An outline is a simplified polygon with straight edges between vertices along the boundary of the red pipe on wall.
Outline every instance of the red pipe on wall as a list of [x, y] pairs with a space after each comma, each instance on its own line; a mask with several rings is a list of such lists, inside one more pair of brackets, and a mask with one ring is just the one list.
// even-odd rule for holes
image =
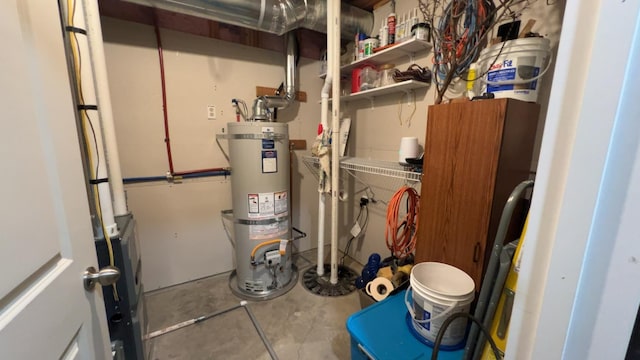
[[156, 11], [154, 11], [154, 25], [157, 43], [160, 70], [162, 94], [162, 99], [164, 122], [165, 141], [170, 174], [173, 176], [181, 176], [220, 171], [227, 171], [227, 169], [221, 167], [205, 169], [201, 169], [177, 172], [175, 171], [172, 156], [170, 140], [168, 115], [166, 89], [166, 84], [164, 67], [162, 43], [160, 33], [158, 17]]
[[165, 77], [162, 45], [159, 26], [158, 25], [158, 21], [157, 12], [154, 11], [154, 24], [157, 43], [158, 53], [160, 68], [161, 81], [162, 93], [162, 99], [164, 122], [165, 137], [164, 141], [166, 145], [167, 155], [169, 166], [170, 173], [173, 175], [174, 173], [174, 169], [171, 150], [169, 131], [168, 116], [167, 104], [166, 95], [166, 86]]

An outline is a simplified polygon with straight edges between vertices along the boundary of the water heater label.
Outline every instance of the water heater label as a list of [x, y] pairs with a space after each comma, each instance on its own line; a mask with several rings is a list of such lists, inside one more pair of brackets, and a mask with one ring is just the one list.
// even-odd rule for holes
[[288, 221], [284, 221], [276, 223], [265, 225], [249, 225], [249, 238], [252, 240], [262, 240], [272, 238], [276, 236], [286, 236], [289, 230], [288, 227]]
[[277, 223], [266, 225], [249, 225], [249, 232], [250, 238], [255, 240], [259, 239], [263, 239], [268, 237], [273, 236], [279, 232], [279, 228]]
[[276, 173], [277, 171], [277, 151], [273, 150], [263, 150], [262, 153], [262, 172], [265, 173]]
[[259, 199], [258, 194], [248, 194], [248, 208], [249, 214], [255, 214], [259, 213]]
[[275, 142], [274, 140], [262, 139], [262, 148], [266, 150], [271, 150], [275, 149]]
[[276, 215], [279, 215], [287, 212], [288, 208], [288, 196], [287, 191], [283, 191], [279, 192], [274, 193], [274, 200], [275, 208], [274, 210]]
[[259, 193], [259, 217], [270, 216], [274, 216], [274, 193]]

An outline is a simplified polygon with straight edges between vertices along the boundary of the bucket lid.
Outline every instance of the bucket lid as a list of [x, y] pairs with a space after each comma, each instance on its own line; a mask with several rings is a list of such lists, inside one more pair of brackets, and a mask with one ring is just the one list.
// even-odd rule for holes
[[415, 287], [423, 287], [429, 291], [436, 292], [443, 295], [460, 297], [468, 295], [474, 292], [475, 288], [475, 284], [472, 278], [463, 271], [453, 266], [447, 264], [436, 262], [425, 262], [417, 264], [413, 267], [411, 273], [412, 285], [415, 284]]
[[498, 43], [491, 46], [487, 47], [480, 52], [479, 59], [485, 56], [489, 53], [494, 53], [494, 57], [497, 52], [508, 53], [513, 50], [510, 48], [519, 47], [532, 47], [530, 50], [534, 49], [548, 51], [550, 48], [550, 40], [546, 38], [538, 37], [532, 37], [528, 38], [520, 38]]

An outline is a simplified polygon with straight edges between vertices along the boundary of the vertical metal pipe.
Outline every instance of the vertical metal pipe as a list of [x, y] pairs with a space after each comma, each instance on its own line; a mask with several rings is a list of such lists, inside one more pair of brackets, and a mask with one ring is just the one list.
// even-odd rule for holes
[[252, 322], [255, 328], [273, 360], [278, 360], [278, 357], [270, 342], [269, 341], [254, 315], [246, 303], [244, 307]]
[[294, 31], [290, 31], [285, 38], [286, 59], [285, 78], [284, 87], [285, 93], [281, 96], [262, 96], [256, 99], [253, 106], [254, 120], [256, 120], [256, 115], [263, 114], [269, 108], [276, 108], [285, 109], [295, 100], [297, 91], [296, 74], [296, 61], [298, 44], [297, 43], [297, 39]]

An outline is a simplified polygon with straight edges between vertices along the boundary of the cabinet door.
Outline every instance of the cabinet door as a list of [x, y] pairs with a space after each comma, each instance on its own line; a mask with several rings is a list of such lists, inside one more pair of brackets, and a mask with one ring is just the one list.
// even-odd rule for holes
[[[498, 99], [454, 104], [438, 105], [429, 107], [423, 173], [416, 261], [439, 261], [458, 267], [470, 275], [476, 283], [476, 290], [480, 287], [483, 271], [495, 237], [502, 210], [510, 193], [517, 184], [529, 177], [539, 109], [539, 105], [510, 99]], [[515, 229], [514, 234], [519, 234], [519, 229]], [[507, 241], [516, 239], [508, 236]]]
[[416, 250], [416, 261], [437, 261], [447, 263], [457, 267], [469, 274], [475, 281], [478, 290], [483, 269], [488, 227], [491, 216], [491, 204], [493, 196], [506, 109], [506, 99], [491, 101], [429, 106], [422, 181], [420, 221], [418, 230], [419, 238]]

